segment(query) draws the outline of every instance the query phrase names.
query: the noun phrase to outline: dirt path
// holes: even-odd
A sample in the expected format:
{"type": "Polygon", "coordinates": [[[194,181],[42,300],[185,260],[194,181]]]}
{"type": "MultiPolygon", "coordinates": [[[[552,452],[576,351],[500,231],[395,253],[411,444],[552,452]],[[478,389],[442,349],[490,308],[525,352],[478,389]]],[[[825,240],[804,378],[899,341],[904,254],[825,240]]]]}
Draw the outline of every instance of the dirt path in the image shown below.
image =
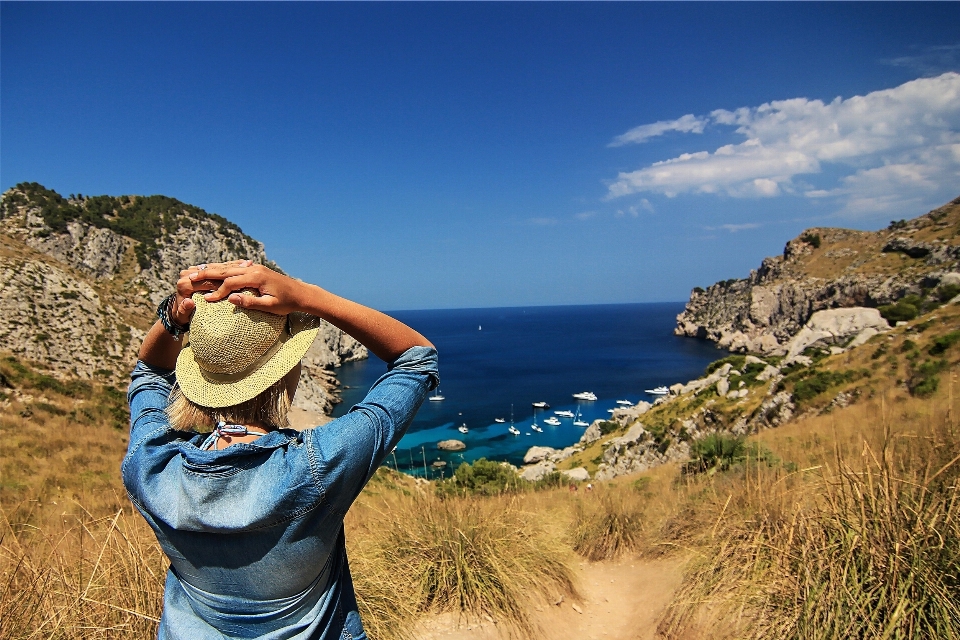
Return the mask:
{"type": "MultiPolygon", "coordinates": [[[[581,563],[577,568],[577,578],[583,599],[581,603],[562,602],[556,606],[539,606],[534,617],[550,640],[653,640],[658,616],[669,602],[680,582],[682,561],[674,559],[652,561],[630,560],[600,563],[581,563]]],[[[458,620],[457,616],[446,614],[424,620],[416,640],[493,640],[501,638],[496,625],[491,620],[458,620]]]]}

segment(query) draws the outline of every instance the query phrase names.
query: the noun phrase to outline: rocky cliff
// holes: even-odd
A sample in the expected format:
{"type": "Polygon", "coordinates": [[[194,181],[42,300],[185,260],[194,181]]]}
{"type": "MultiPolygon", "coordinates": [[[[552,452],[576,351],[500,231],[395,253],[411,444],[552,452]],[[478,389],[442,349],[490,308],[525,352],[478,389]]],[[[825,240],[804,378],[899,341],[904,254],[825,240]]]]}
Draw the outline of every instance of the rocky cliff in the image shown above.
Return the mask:
{"type": "Polygon", "coordinates": [[[818,310],[845,307],[882,307],[912,296],[913,305],[921,305],[952,290],[954,275],[946,276],[960,267],[960,197],[944,206],[912,220],[894,222],[887,228],[873,233],[836,228],[812,228],[787,243],[782,255],[768,258],[745,279],[734,279],[716,283],[705,289],[694,289],[684,311],[677,318],[676,334],[707,339],[730,351],[780,355],[787,353],[786,345],[818,310]]]}
{"type": "MultiPolygon", "coordinates": [[[[155,305],[168,294],[180,270],[187,265],[247,258],[278,268],[266,256],[263,245],[223,218],[165,196],[73,196],[66,198],[35,183],[22,183],[4,193],[0,202],[0,340],[3,348],[60,374],[119,382],[131,368],[142,337],[153,321],[155,305]]],[[[317,413],[329,413],[339,396],[333,370],[344,362],[368,357],[365,347],[328,324],[304,359],[304,375],[294,406],[317,413]]]]}

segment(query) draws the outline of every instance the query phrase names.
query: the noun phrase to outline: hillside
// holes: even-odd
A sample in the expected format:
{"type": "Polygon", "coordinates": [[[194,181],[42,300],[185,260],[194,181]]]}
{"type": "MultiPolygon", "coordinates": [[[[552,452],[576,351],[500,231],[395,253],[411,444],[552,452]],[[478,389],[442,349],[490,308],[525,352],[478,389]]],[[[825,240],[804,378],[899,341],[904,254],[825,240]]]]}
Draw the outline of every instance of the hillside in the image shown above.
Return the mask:
{"type": "MultiPolygon", "coordinates": [[[[72,196],[67,198],[36,183],[22,183],[4,193],[0,199],[0,333],[3,348],[51,374],[65,379],[73,377],[121,386],[133,363],[141,339],[154,320],[155,305],[171,291],[180,269],[193,264],[248,258],[278,269],[267,257],[262,244],[222,217],[165,196],[72,196]]],[[[305,359],[304,378],[294,406],[318,414],[327,414],[339,397],[333,369],[345,361],[366,357],[366,349],[328,324],[305,359]]]]}
{"type": "Polygon", "coordinates": [[[934,301],[942,284],[960,284],[960,277],[943,278],[948,273],[957,271],[960,264],[960,202],[959,198],[939,208],[909,221],[894,221],[887,228],[874,232],[825,227],[808,229],[787,244],[781,256],[768,257],[747,278],[722,281],[703,289],[694,288],[684,311],[677,318],[676,334],[712,340],[720,347],[734,352],[784,355],[786,344],[818,310],[846,307],[882,307],[912,296],[913,306],[934,301]]]}

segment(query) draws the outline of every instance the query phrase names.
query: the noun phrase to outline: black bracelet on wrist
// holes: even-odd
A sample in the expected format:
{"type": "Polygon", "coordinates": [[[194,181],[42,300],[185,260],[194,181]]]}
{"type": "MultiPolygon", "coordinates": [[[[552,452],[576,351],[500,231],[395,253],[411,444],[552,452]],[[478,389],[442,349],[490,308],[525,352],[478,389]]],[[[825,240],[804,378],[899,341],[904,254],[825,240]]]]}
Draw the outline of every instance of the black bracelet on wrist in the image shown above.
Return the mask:
{"type": "Polygon", "coordinates": [[[157,307],[157,316],[167,332],[177,340],[180,340],[183,334],[189,331],[189,323],[186,325],[181,325],[174,321],[172,315],[172,306],[176,300],[175,292],[163,300],[157,307]]]}

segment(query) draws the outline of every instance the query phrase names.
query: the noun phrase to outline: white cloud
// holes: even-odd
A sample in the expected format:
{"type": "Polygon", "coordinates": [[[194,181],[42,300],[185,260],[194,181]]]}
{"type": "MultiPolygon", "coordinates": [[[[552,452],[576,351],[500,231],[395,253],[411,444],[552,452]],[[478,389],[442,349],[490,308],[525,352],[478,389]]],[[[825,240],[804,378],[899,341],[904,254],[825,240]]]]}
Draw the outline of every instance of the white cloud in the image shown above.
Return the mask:
{"type": "Polygon", "coordinates": [[[760,226],[758,223],[744,223],[742,224],[726,224],[720,225],[720,228],[733,233],[744,230],[754,229],[760,226]]]}
{"type": "Polygon", "coordinates": [[[575,214],[574,217],[579,220],[584,221],[592,218],[596,216],[598,212],[590,210],[592,211],[586,211],[575,214]]]}
{"type": "MultiPolygon", "coordinates": [[[[803,98],[770,102],[757,107],[712,111],[709,120],[719,126],[736,126],[735,132],[746,139],[741,143],[725,145],[712,152],[700,151],[657,162],[636,171],[621,173],[609,186],[609,199],[641,192],[661,193],[670,197],[683,193],[724,193],[734,197],[773,197],[786,193],[803,193],[809,198],[839,197],[847,214],[885,211],[897,198],[897,192],[904,203],[943,188],[960,186],[960,73],[946,73],[934,78],[921,78],[893,88],[844,99],[838,97],[829,103],[803,98]],[[796,176],[822,173],[826,165],[849,175],[839,178],[835,188],[802,191],[793,181],[796,176]]],[[[623,135],[620,139],[644,128],[639,127],[623,135]]]]}
{"type": "Polygon", "coordinates": [[[642,143],[650,138],[662,135],[671,131],[676,131],[686,133],[702,133],[708,122],[707,118],[696,117],[691,114],[687,114],[675,120],[669,121],[660,121],[655,123],[638,126],[615,138],[608,146],[616,147],[634,143],[642,143]]]}

